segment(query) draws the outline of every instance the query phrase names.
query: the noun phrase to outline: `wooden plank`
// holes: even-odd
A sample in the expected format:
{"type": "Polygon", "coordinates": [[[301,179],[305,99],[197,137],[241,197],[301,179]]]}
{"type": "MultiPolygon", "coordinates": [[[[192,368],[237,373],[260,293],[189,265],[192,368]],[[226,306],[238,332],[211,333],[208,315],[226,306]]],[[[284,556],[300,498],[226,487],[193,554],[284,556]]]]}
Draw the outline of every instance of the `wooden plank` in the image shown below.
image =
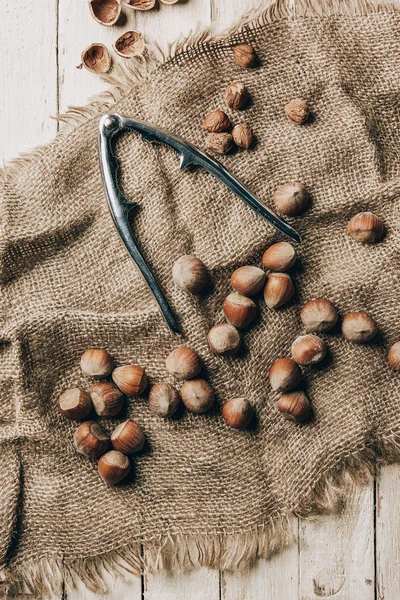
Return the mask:
{"type": "Polygon", "coordinates": [[[180,572],[152,574],[144,574],[144,600],[219,600],[219,571],[204,568],[200,568],[192,571],[182,573],[180,572]]]}
{"type": "Polygon", "coordinates": [[[102,578],[106,587],[108,588],[108,592],[105,594],[98,594],[88,590],[84,584],[80,582],[72,592],[64,593],[63,600],[142,600],[142,585],[141,578],[133,575],[127,574],[124,579],[115,577],[103,569],[102,572],[102,578]]]}
{"type": "Polygon", "coordinates": [[[376,576],[377,600],[400,600],[400,504],[400,465],[391,465],[383,468],[378,475],[376,485],[376,576]]]}

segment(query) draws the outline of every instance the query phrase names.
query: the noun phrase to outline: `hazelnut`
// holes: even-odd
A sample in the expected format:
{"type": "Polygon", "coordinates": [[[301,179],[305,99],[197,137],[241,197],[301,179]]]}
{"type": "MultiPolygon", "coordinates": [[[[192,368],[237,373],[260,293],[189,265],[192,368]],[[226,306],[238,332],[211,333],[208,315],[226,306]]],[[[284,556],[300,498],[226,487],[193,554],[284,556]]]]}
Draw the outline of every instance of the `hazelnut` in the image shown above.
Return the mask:
{"type": "Polygon", "coordinates": [[[294,286],[290,276],[286,273],[280,273],[270,272],[267,277],[267,281],[264,290],[264,299],[267,306],[272,309],[275,309],[280,307],[291,299],[294,293],[294,286]]]}
{"type": "Polygon", "coordinates": [[[212,133],[208,135],[206,141],[206,145],[207,149],[219,154],[223,155],[229,153],[233,146],[233,138],[231,134],[227,133],[212,133]]]}
{"type": "Polygon", "coordinates": [[[279,392],[286,392],[291,390],[299,384],[302,375],[298,364],[293,360],[289,358],[282,358],[275,361],[271,367],[269,372],[269,376],[272,389],[279,392]]]}
{"type": "Polygon", "coordinates": [[[342,325],[342,332],[345,338],[350,341],[356,343],[364,343],[369,341],[376,335],[378,328],[376,321],[371,316],[365,312],[350,312],[343,318],[342,325]]]}
{"type": "Polygon", "coordinates": [[[127,476],[132,468],[128,457],[121,453],[115,450],[111,450],[105,454],[99,459],[98,466],[98,470],[101,477],[104,482],[109,485],[115,485],[127,476]]]}
{"type": "Polygon", "coordinates": [[[201,260],[194,256],[184,255],[177,260],[173,265],[172,274],[173,280],[176,285],[185,291],[192,293],[198,293],[204,289],[209,280],[209,275],[207,269],[201,260]]]}
{"type": "Polygon", "coordinates": [[[310,403],[307,397],[303,391],[295,391],[282,395],[277,404],[277,408],[283,415],[285,419],[300,423],[309,419],[311,410],[310,403]]]}
{"type": "Polygon", "coordinates": [[[309,109],[308,104],[305,100],[297,98],[290,101],[285,107],[285,112],[288,119],[296,124],[302,124],[306,122],[309,117],[309,109]]]}
{"type": "Polygon", "coordinates": [[[180,379],[192,379],[198,375],[202,367],[202,363],[200,357],[196,351],[190,348],[184,346],[180,346],[171,352],[166,359],[166,367],[169,373],[180,379]]]}
{"type": "Polygon", "coordinates": [[[288,216],[296,216],[303,212],[307,205],[309,200],[307,191],[304,185],[300,183],[288,183],[278,187],[274,193],[274,202],[276,207],[279,212],[288,216]]]}
{"type": "Polygon", "coordinates": [[[295,262],[296,258],[296,252],[293,246],[287,242],[279,242],[270,246],[264,253],[262,257],[262,264],[269,270],[281,272],[286,272],[291,269],[295,262]]]}
{"type": "Polygon", "coordinates": [[[370,244],[377,242],[382,238],[384,231],[384,224],[381,219],[371,212],[364,212],[356,215],[348,222],[348,234],[358,242],[370,244]]]}
{"type": "Polygon", "coordinates": [[[230,324],[218,324],[211,328],[208,334],[208,341],[211,351],[218,355],[229,356],[235,354],[239,350],[241,343],[240,335],[236,328],[230,324]]]}
{"type": "Polygon", "coordinates": [[[81,420],[87,417],[91,411],[92,407],[92,402],[89,394],[85,390],[78,388],[72,388],[65,391],[59,398],[58,407],[61,414],[71,420],[81,420]]]}
{"type": "Polygon", "coordinates": [[[235,398],[227,401],[222,407],[222,416],[228,425],[234,428],[242,429],[248,426],[252,420],[254,415],[254,410],[246,398],[235,398]]]}
{"type": "Polygon", "coordinates": [[[108,436],[100,426],[95,421],[86,421],[79,426],[75,432],[74,437],[74,444],[77,452],[91,458],[98,457],[105,453],[108,449],[110,441],[108,436]]]}
{"type": "Polygon", "coordinates": [[[233,110],[239,110],[244,107],[247,101],[248,97],[248,93],[247,88],[243,83],[232,82],[225,92],[225,101],[228,107],[233,110]]]}
{"type": "Polygon", "coordinates": [[[228,295],[223,304],[223,308],[226,320],[235,327],[240,329],[245,327],[252,321],[256,314],[256,304],[251,299],[236,292],[235,292],[228,295]]]}
{"type": "Polygon", "coordinates": [[[307,331],[312,332],[324,332],[333,328],[337,322],[338,318],[337,310],[331,301],[327,299],[315,299],[309,301],[304,304],[300,312],[300,318],[307,331]]]}
{"type": "Polygon", "coordinates": [[[80,366],[84,375],[95,378],[103,378],[108,376],[114,368],[114,362],[109,352],[103,349],[87,349],[81,357],[80,366]]]}
{"type": "Polygon", "coordinates": [[[171,417],[177,410],[181,399],[178,390],[168,383],[163,382],[154,385],[150,390],[149,397],[149,406],[150,410],[161,417],[171,417]]]}
{"type": "Polygon", "coordinates": [[[121,391],[128,396],[134,396],[143,393],[147,386],[147,376],[144,369],[140,366],[135,364],[122,366],[115,369],[112,373],[112,378],[114,382],[121,391]]]}
{"type": "Polygon", "coordinates": [[[182,400],[185,406],[189,411],[200,414],[206,412],[213,404],[215,399],[215,395],[213,390],[207,382],[203,379],[193,379],[185,382],[181,389],[181,394],[182,400]]]}
{"type": "Polygon", "coordinates": [[[327,346],[318,336],[310,334],[297,337],[291,347],[293,359],[300,365],[311,365],[323,360],[327,352],[327,346]]]}
{"type": "Polygon", "coordinates": [[[110,382],[100,382],[93,386],[90,393],[95,410],[98,415],[104,417],[113,417],[121,411],[123,404],[123,394],[117,386],[110,382]]]}
{"type": "Polygon", "coordinates": [[[233,128],[232,134],[233,140],[237,146],[245,149],[249,149],[252,145],[254,140],[254,134],[251,126],[245,123],[240,123],[233,128]]]}
{"type": "Polygon", "coordinates": [[[219,110],[215,110],[207,114],[202,124],[202,128],[207,131],[211,133],[219,133],[226,132],[230,131],[231,127],[231,122],[229,118],[223,111],[219,110]]]}
{"type": "Polygon", "coordinates": [[[235,270],[231,277],[231,285],[236,291],[246,296],[253,296],[259,293],[262,289],[264,285],[266,276],[265,272],[260,268],[253,266],[243,266],[235,270]]]}
{"type": "Polygon", "coordinates": [[[145,435],[143,429],[135,421],[127,420],[124,422],[119,424],[111,434],[111,443],[115,449],[124,454],[131,454],[142,450],[145,442],[145,435]]]}
{"type": "Polygon", "coordinates": [[[388,362],[391,368],[395,370],[400,370],[400,341],[399,341],[394,344],[393,344],[389,350],[388,357],[388,362]]]}
{"type": "Polygon", "coordinates": [[[250,68],[255,66],[257,62],[257,56],[253,47],[249,44],[239,44],[233,47],[233,53],[234,59],[238,65],[244,68],[250,68]]]}

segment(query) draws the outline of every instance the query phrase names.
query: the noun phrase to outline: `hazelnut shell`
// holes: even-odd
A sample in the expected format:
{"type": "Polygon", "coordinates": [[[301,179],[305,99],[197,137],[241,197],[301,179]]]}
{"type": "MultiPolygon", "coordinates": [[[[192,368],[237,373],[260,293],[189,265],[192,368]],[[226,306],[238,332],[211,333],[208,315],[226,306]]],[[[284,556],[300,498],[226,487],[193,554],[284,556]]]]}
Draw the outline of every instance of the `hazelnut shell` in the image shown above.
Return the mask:
{"type": "Polygon", "coordinates": [[[312,332],[324,332],[330,330],[336,325],[338,318],[338,313],[336,308],[330,300],[321,298],[311,300],[305,303],[301,309],[300,316],[302,322],[307,331],[312,332]]]}
{"type": "Polygon", "coordinates": [[[228,295],[224,302],[223,307],[225,317],[228,323],[239,329],[246,327],[255,317],[257,308],[255,303],[251,299],[236,292],[235,292],[228,295]]]}
{"type": "Polygon", "coordinates": [[[136,56],[142,55],[145,49],[145,42],[142,34],[137,31],[132,30],[123,33],[118,39],[114,42],[113,47],[116,53],[120,56],[127,59],[136,56]]]}
{"type": "Polygon", "coordinates": [[[76,68],[81,68],[83,66],[89,71],[96,74],[104,74],[110,71],[112,62],[110,53],[105,45],[98,43],[94,43],[82,51],[81,56],[81,64],[76,68]]]}
{"type": "Polygon", "coordinates": [[[178,378],[183,379],[191,379],[196,377],[200,373],[202,366],[202,362],[198,353],[194,350],[185,346],[180,346],[172,351],[168,356],[166,360],[166,367],[169,373],[178,378]]]}
{"type": "Polygon", "coordinates": [[[105,454],[99,459],[98,466],[98,470],[101,477],[104,482],[109,485],[114,485],[120,482],[128,475],[131,470],[131,465],[128,457],[120,452],[115,450],[111,450],[105,454]]]}
{"type": "Polygon", "coordinates": [[[376,322],[368,313],[360,311],[361,312],[351,312],[345,315],[342,322],[342,333],[347,340],[354,343],[365,343],[371,340],[376,334],[378,330],[378,327],[376,322]]]}
{"type": "Polygon", "coordinates": [[[234,271],[231,277],[231,285],[235,290],[245,296],[252,297],[259,293],[262,289],[265,283],[266,275],[262,269],[254,266],[242,266],[234,271]]]}
{"type": "Polygon", "coordinates": [[[110,382],[99,382],[92,387],[90,393],[94,408],[98,415],[104,417],[112,417],[118,414],[122,410],[123,404],[123,394],[117,386],[110,382]]]}
{"type": "Polygon", "coordinates": [[[103,378],[108,376],[114,368],[114,362],[109,352],[103,349],[88,349],[83,354],[81,358],[80,365],[83,374],[89,377],[96,378],[103,378]]]}
{"type": "Polygon", "coordinates": [[[311,411],[310,403],[304,392],[300,391],[295,391],[293,392],[287,393],[281,396],[277,404],[278,409],[283,415],[285,419],[300,423],[309,420],[311,411]]]}
{"type": "Polygon", "coordinates": [[[193,379],[185,382],[180,390],[182,399],[185,406],[189,411],[200,414],[205,412],[211,408],[215,400],[215,393],[209,384],[203,379],[193,379]]]}
{"type": "Polygon", "coordinates": [[[105,453],[108,450],[110,443],[109,437],[97,423],[93,421],[85,421],[76,429],[74,436],[74,444],[77,452],[91,458],[98,457],[105,453]]]}
{"type": "Polygon", "coordinates": [[[296,260],[296,252],[293,246],[287,242],[279,242],[270,246],[264,253],[262,257],[262,262],[263,266],[270,270],[278,272],[287,272],[292,268],[296,260]]]}
{"type": "Polygon", "coordinates": [[[242,429],[247,427],[253,419],[254,413],[253,408],[246,398],[236,398],[227,400],[222,407],[222,416],[227,424],[232,427],[238,429],[242,429]]]}
{"type": "Polygon", "coordinates": [[[317,336],[312,334],[308,334],[297,337],[293,343],[291,349],[293,358],[298,364],[303,366],[315,364],[321,361],[325,358],[327,351],[327,347],[323,340],[322,340],[317,336]]]}
{"type": "Polygon", "coordinates": [[[383,221],[381,219],[371,212],[364,212],[356,215],[348,222],[348,233],[352,238],[361,243],[372,244],[377,242],[382,238],[385,229],[383,221]]]}
{"type": "Polygon", "coordinates": [[[282,358],[275,361],[271,367],[269,373],[269,375],[271,386],[274,391],[285,392],[293,390],[300,382],[302,374],[298,364],[293,360],[289,358],[282,358]]]}
{"type": "Polygon", "coordinates": [[[143,429],[135,421],[127,420],[124,422],[119,424],[111,434],[111,443],[116,450],[125,454],[131,454],[142,450],[145,442],[145,435],[143,429]]]}
{"type": "Polygon", "coordinates": [[[270,272],[267,277],[267,281],[264,290],[264,299],[267,306],[271,309],[275,309],[280,307],[289,301],[292,297],[294,293],[294,286],[290,276],[286,273],[280,273],[270,272]]]}
{"type": "Polygon", "coordinates": [[[60,413],[65,417],[71,420],[82,420],[88,416],[92,409],[92,402],[89,394],[85,390],[78,388],[72,388],[67,390],[59,396],[58,406],[60,413]]]}
{"type": "Polygon", "coordinates": [[[152,386],[149,395],[149,407],[151,411],[161,417],[167,418],[173,416],[176,412],[179,406],[181,399],[180,395],[177,389],[170,384],[165,382],[161,382],[152,386]]]}
{"type": "Polygon", "coordinates": [[[141,366],[134,364],[127,365],[116,368],[112,373],[112,378],[114,382],[121,391],[128,396],[135,396],[144,392],[148,383],[145,371],[141,366]]]}
{"type": "Polygon", "coordinates": [[[219,324],[212,327],[208,334],[208,341],[211,351],[216,354],[226,356],[230,356],[237,353],[240,347],[241,343],[240,335],[236,328],[230,324],[219,324]]]}
{"type": "Polygon", "coordinates": [[[118,20],[120,16],[121,12],[121,0],[89,0],[89,8],[92,16],[96,21],[102,25],[109,27],[113,26],[118,20]]]}
{"type": "Polygon", "coordinates": [[[206,267],[201,260],[194,256],[184,255],[175,261],[172,270],[172,277],[175,284],[185,291],[196,294],[202,291],[209,281],[209,275],[206,267]]]}
{"type": "Polygon", "coordinates": [[[388,355],[388,362],[391,368],[395,370],[400,370],[400,341],[399,341],[394,344],[393,344],[389,350],[388,355]]]}
{"type": "Polygon", "coordinates": [[[300,183],[287,183],[278,187],[275,191],[273,196],[275,205],[278,211],[283,214],[289,216],[296,216],[302,213],[308,205],[309,200],[308,193],[305,186],[300,183]]]}

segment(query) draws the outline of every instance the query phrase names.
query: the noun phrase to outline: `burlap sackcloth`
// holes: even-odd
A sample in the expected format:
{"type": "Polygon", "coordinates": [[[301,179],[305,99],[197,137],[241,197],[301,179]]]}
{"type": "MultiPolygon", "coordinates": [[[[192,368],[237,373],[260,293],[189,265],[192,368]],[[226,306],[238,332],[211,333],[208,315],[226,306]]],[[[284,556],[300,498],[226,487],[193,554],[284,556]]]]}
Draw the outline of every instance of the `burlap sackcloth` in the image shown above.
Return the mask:
{"type": "MultiPolygon", "coordinates": [[[[259,556],[267,556],[291,541],[289,517],[333,508],[347,484],[366,478],[375,462],[399,459],[400,413],[400,378],[386,366],[387,347],[400,337],[399,219],[400,171],[400,17],[392,6],[376,8],[364,2],[358,5],[337,3],[321,8],[299,3],[290,15],[284,4],[273,5],[246,26],[217,41],[204,37],[177,49],[161,64],[138,62],[132,70],[115,71],[109,95],[64,117],[70,125],[49,145],[19,159],[2,172],[1,184],[0,515],[1,592],[24,585],[39,596],[46,587],[58,592],[63,578],[70,587],[78,576],[92,589],[102,589],[100,566],[119,571],[121,556],[136,573],[142,568],[187,568],[199,564],[232,569],[259,556]],[[287,307],[273,312],[259,300],[259,318],[244,336],[245,349],[239,357],[221,358],[211,355],[205,338],[210,326],[223,320],[222,303],[230,288],[229,277],[241,264],[259,264],[262,251],[282,236],[204,170],[179,171],[176,153],[164,146],[150,144],[134,134],[123,135],[116,150],[122,164],[121,184],[126,196],[140,205],[133,222],[137,236],[185,332],[181,339],[169,332],[150,293],[116,233],[107,208],[99,170],[97,140],[99,117],[109,110],[147,120],[204,147],[205,133],[199,128],[204,114],[223,105],[223,90],[234,79],[248,85],[252,105],[243,113],[229,113],[235,123],[244,119],[256,130],[257,147],[220,160],[269,206],[274,188],[287,181],[304,181],[313,203],[303,217],[290,220],[302,235],[299,266],[294,271],[296,298],[287,307]],[[120,364],[136,361],[146,368],[152,383],[168,379],[164,362],[169,351],[183,342],[197,349],[205,361],[207,377],[217,391],[217,407],[203,416],[186,412],[177,419],[163,420],[149,411],[146,398],[131,398],[125,414],[142,424],[148,440],[146,451],[135,459],[134,479],[117,487],[107,487],[98,476],[96,462],[77,455],[73,447],[75,424],[60,416],[56,405],[59,394],[69,386],[90,386],[78,369],[81,352],[88,347],[106,347],[120,364]],[[314,297],[329,297],[341,311],[366,310],[376,318],[381,332],[374,344],[351,345],[336,331],[325,336],[330,348],[330,360],[304,373],[314,413],[312,423],[298,427],[278,414],[268,380],[268,368],[276,358],[290,354],[291,341],[302,332],[298,306],[314,297]],[[211,272],[213,289],[199,298],[184,293],[171,282],[171,266],[179,256],[189,253],[201,257],[211,272]],[[384,241],[372,246],[358,244],[345,233],[350,216],[367,209],[382,217],[388,230],[384,241]],[[231,396],[246,396],[257,412],[257,426],[247,431],[231,430],[221,418],[219,405],[231,396]],[[297,128],[284,117],[283,107],[293,96],[308,99],[313,116],[308,124],[297,128]],[[232,59],[232,45],[245,40],[254,44],[262,65],[244,71],[232,59]]],[[[103,421],[109,432],[121,418],[103,421]]]]}

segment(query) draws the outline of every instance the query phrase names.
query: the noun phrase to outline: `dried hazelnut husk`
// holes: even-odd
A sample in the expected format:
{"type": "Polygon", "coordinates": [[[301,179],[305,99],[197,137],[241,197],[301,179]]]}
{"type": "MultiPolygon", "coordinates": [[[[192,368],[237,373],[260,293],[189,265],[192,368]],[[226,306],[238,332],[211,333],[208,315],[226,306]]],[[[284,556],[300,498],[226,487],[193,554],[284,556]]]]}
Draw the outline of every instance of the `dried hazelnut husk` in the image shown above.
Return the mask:
{"type": "Polygon", "coordinates": [[[388,355],[388,362],[391,368],[395,370],[400,370],[400,341],[399,341],[394,344],[393,344],[389,350],[388,355]]]}
{"type": "Polygon", "coordinates": [[[243,83],[237,82],[232,82],[225,92],[225,101],[228,107],[233,110],[239,110],[245,106],[247,102],[248,98],[248,92],[247,88],[243,83]]]}
{"type": "Polygon", "coordinates": [[[285,392],[293,390],[300,382],[302,374],[298,364],[293,360],[289,358],[282,358],[275,361],[271,367],[269,372],[269,376],[272,389],[279,392],[285,392]]]}
{"type": "Polygon", "coordinates": [[[257,56],[254,49],[252,45],[248,44],[239,44],[233,47],[233,53],[234,59],[238,65],[244,68],[249,68],[254,67],[257,63],[257,56]]]}
{"type": "Polygon", "coordinates": [[[182,400],[185,406],[189,411],[200,414],[205,412],[210,409],[214,402],[215,398],[215,393],[209,384],[203,379],[193,379],[185,382],[181,389],[181,394],[182,400]]]}
{"type": "Polygon", "coordinates": [[[125,3],[125,7],[131,9],[142,11],[145,11],[153,9],[156,3],[156,0],[129,0],[125,3]]]}
{"type": "Polygon", "coordinates": [[[168,356],[166,360],[166,367],[169,373],[180,379],[191,379],[196,377],[201,372],[202,364],[200,357],[196,351],[190,348],[184,346],[180,346],[172,351],[168,356]]]}
{"type": "Polygon", "coordinates": [[[98,466],[98,470],[101,477],[104,482],[109,485],[115,485],[124,479],[129,473],[131,469],[130,461],[128,457],[120,452],[115,450],[111,450],[105,454],[99,459],[98,466]]]}
{"type": "Polygon", "coordinates": [[[171,5],[176,3],[180,1],[181,0],[160,0],[160,1],[162,4],[171,5]]]}
{"type": "Polygon", "coordinates": [[[212,133],[207,136],[206,145],[207,149],[218,154],[224,155],[229,153],[233,147],[233,138],[231,134],[227,133],[212,133]]]}
{"type": "Polygon", "coordinates": [[[301,99],[292,99],[285,107],[285,112],[288,119],[296,124],[302,124],[306,122],[309,116],[309,108],[308,104],[305,100],[301,99]]]}
{"type": "Polygon", "coordinates": [[[254,296],[261,291],[265,283],[266,275],[262,269],[254,266],[243,266],[234,271],[231,277],[231,285],[236,291],[246,296],[254,296]]]}
{"type": "Polygon", "coordinates": [[[175,262],[172,269],[172,275],[174,283],[183,290],[192,293],[198,293],[202,291],[209,281],[209,275],[206,267],[201,260],[194,256],[184,255],[175,262]]]}
{"type": "Polygon", "coordinates": [[[59,398],[58,407],[61,414],[71,420],[81,420],[87,417],[91,411],[92,407],[92,402],[89,394],[85,390],[78,388],[72,388],[65,391],[59,398]]]}
{"type": "Polygon", "coordinates": [[[382,238],[385,229],[383,221],[381,219],[371,212],[364,212],[356,215],[348,222],[348,234],[358,242],[370,244],[378,242],[382,238]]]}
{"type": "Polygon", "coordinates": [[[118,425],[112,433],[111,436],[111,443],[116,450],[125,454],[132,454],[141,450],[142,450],[145,442],[145,435],[143,429],[135,421],[127,420],[118,425]]]}
{"type": "Polygon", "coordinates": [[[114,25],[118,20],[120,16],[121,12],[121,0],[89,0],[89,7],[91,14],[96,21],[102,25],[110,27],[114,25]]]}
{"type": "Polygon", "coordinates": [[[274,193],[274,202],[276,207],[279,212],[288,216],[297,216],[305,210],[309,200],[306,188],[302,183],[288,183],[278,187],[274,193]]]}
{"type": "Polygon", "coordinates": [[[312,334],[308,334],[297,337],[293,343],[291,349],[293,358],[298,364],[303,366],[315,364],[323,360],[327,352],[327,347],[323,340],[322,340],[317,336],[312,334]]]}
{"type": "Polygon", "coordinates": [[[293,246],[287,242],[279,242],[270,246],[264,253],[262,257],[262,264],[269,270],[280,272],[286,272],[292,268],[296,260],[296,252],[293,246]]]}
{"type": "Polygon", "coordinates": [[[224,403],[222,407],[222,416],[227,424],[232,427],[238,429],[242,429],[247,427],[253,419],[254,413],[253,408],[246,398],[233,398],[224,403]]]}
{"type": "Polygon", "coordinates": [[[303,391],[296,391],[284,394],[283,394],[277,403],[277,408],[283,415],[285,419],[300,423],[309,419],[311,410],[310,403],[307,397],[303,391]]]}
{"type": "Polygon", "coordinates": [[[131,365],[127,365],[116,368],[112,373],[112,378],[114,382],[121,391],[128,396],[135,396],[143,393],[147,386],[147,377],[144,369],[140,366],[132,363],[131,365]]]}
{"type": "Polygon", "coordinates": [[[289,301],[292,297],[294,293],[294,286],[290,276],[286,273],[280,273],[270,272],[267,276],[266,284],[264,288],[264,299],[267,306],[272,309],[275,309],[280,307],[289,301]]]}
{"type": "Polygon", "coordinates": [[[97,74],[106,74],[110,69],[112,63],[110,53],[105,45],[98,43],[93,43],[81,53],[81,64],[76,68],[82,68],[82,65],[91,72],[97,74]]]}
{"type": "Polygon", "coordinates": [[[231,122],[228,116],[223,111],[216,109],[207,114],[202,124],[202,128],[207,131],[211,133],[220,133],[230,131],[231,127],[231,122]]]}
{"type": "Polygon", "coordinates": [[[245,149],[249,149],[252,145],[254,141],[254,134],[251,126],[245,123],[239,123],[233,128],[232,133],[233,140],[237,146],[245,149]]]}
{"type": "Polygon", "coordinates": [[[371,340],[376,334],[378,330],[378,327],[376,322],[368,313],[360,311],[361,312],[350,312],[343,318],[342,325],[342,332],[346,339],[355,343],[365,343],[371,340]]]}
{"type": "Polygon", "coordinates": [[[235,327],[239,329],[246,327],[252,321],[256,314],[256,304],[251,299],[236,292],[235,292],[228,295],[223,304],[223,308],[226,320],[235,327]]]}
{"type": "Polygon", "coordinates": [[[145,49],[145,42],[143,36],[140,32],[135,31],[131,30],[133,31],[128,31],[123,34],[114,42],[113,46],[116,53],[120,56],[124,58],[130,58],[135,56],[142,55],[145,49]]]}
{"type": "Polygon", "coordinates": [[[99,416],[106,417],[113,417],[121,411],[123,404],[123,394],[117,386],[110,382],[99,382],[92,387],[90,394],[96,412],[99,416]]]}
{"type": "Polygon", "coordinates": [[[208,334],[208,341],[211,351],[219,355],[230,356],[238,352],[241,344],[241,340],[240,335],[236,328],[230,324],[227,324],[219,324],[212,327],[208,334]]]}
{"type": "Polygon", "coordinates": [[[301,310],[300,315],[301,320],[307,331],[312,332],[324,332],[333,328],[337,322],[338,318],[338,314],[337,310],[331,301],[327,299],[315,299],[309,301],[304,304],[301,310]]]}
{"type": "Polygon", "coordinates": [[[170,417],[174,415],[179,406],[181,398],[177,389],[167,382],[162,382],[152,386],[149,395],[149,406],[150,410],[161,417],[170,417]]]}
{"type": "Polygon", "coordinates": [[[114,367],[114,362],[109,352],[103,349],[88,349],[83,354],[81,358],[80,365],[82,371],[84,375],[95,378],[103,378],[108,376],[112,371],[114,367]]]}
{"type": "Polygon", "coordinates": [[[108,435],[104,431],[95,421],[85,421],[76,429],[74,436],[74,444],[76,449],[79,453],[91,458],[98,457],[105,453],[108,450],[110,442],[108,435]]]}

